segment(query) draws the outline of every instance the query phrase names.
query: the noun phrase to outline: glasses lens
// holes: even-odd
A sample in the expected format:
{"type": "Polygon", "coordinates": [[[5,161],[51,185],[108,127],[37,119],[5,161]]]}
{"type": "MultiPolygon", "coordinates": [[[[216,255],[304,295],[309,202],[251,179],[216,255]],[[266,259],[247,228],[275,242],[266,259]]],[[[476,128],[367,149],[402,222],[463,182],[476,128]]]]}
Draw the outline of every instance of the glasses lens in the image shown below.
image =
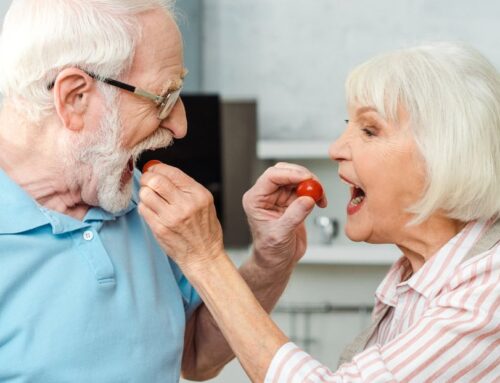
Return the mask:
{"type": "Polygon", "coordinates": [[[180,92],[181,94],[181,89],[177,90],[167,94],[166,96],[166,100],[164,102],[160,107],[159,114],[159,119],[163,120],[164,119],[168,116],[177,102],[179,98],[180,92]]]}

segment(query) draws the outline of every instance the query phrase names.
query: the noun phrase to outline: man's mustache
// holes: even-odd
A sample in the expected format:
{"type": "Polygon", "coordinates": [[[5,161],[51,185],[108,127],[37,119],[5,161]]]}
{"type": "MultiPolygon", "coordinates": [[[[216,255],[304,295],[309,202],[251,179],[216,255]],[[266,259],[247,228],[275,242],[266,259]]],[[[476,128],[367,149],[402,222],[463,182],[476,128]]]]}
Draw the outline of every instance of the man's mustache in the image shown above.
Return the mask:
{"type": "Polygon", "coordinates": [[[170,131],[163,128],[158,128],[153,134],[142,141],[133,148],[132,155],[134,159],[137,159],[144,151],[149,150],[154,150],[168,147],[173,145],[174,141],[173,136],[170,131]]]}

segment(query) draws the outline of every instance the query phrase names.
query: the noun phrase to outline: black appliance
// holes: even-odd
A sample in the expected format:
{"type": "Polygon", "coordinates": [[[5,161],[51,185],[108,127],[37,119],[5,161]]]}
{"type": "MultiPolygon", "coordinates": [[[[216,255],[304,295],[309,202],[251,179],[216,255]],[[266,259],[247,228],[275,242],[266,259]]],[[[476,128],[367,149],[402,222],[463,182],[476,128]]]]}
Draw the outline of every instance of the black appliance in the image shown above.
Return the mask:
{"type": "Polygon", "coordinates": [[[136,166],[140,169],[148,160],[155,159],[180,169],[204,186],[213,194],[218,217],[222,224],[223,216],[223,198],[222,175],[220,98],[216,95],[198,95],[182,94],[182,98],[186,111],[188,126],[188,131],[186,137],[175,141],[173,145],[167,148],[143,152],[136,166]]]}

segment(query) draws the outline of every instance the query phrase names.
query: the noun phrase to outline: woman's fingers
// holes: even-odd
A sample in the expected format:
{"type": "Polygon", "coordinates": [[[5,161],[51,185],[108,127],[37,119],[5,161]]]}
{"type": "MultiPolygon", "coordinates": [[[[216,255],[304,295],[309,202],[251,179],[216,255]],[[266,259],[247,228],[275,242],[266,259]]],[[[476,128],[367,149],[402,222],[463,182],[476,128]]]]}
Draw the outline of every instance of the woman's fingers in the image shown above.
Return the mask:
{"type": "Polygon", "coordinates": [[[163,164],[159,164],[150,168],[148,172],[143,175],[144,178],[148,175],[152,176],[156,175],[160,175],[167,178],[173,184],[178,188],[183,189],[186,187],[191,187],[198,183],[192,178],[179,169],[175,167],[169,165],[163,164]]]}
{"type": "Polygon", "coordinates": [[[153,233],[163,238],[166,236],[169,229],[164,224],[161,219],[159,215],[152,210],[147,204],[141,201],[138,206],[139,213],[144,219],[151,229],[153,233]]]}
{"type": "Polygon", "coordinates": [[[166,165],[156,165],[141,177],[141,183],[139,211],[150,227],[153,233],[166,252],[180,265],[193,265],[205,262],[218,255],[223,249],[221,228],[216,215],[212,194],[206,189],[181,171],[166,165]]]}
{"type": "Polygon", "coordinates": [[[141,181],[141,187],[140,196],[141,200],[148,197],[149,195],[145,190],[149,190],[153,192],[162,198],[165,202],[170,203],[174,203],[177,195],[180,191],[178,187],[168,178],[159,173],[155,173],[151,171],[149,171],[142,176],[141,181]]]}

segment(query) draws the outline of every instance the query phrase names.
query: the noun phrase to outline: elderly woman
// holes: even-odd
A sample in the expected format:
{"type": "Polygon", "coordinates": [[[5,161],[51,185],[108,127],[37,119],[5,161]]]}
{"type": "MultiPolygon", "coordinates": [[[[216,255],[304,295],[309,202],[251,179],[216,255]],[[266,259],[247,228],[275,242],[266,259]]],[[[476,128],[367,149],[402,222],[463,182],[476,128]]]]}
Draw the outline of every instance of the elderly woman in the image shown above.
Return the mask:
{"type": "MultiPolygon", "coordinates": [[[[330,157],[339,164],[339,177],[351,187],[351,199],[347,207],[346,235],[352,240],[373,243],[391,243],[399,247],[403,255],[392,267],[377,291],[372,326],[345,350],[340,367],[335,371],[327,368],[290,342],[259,305],[224,252],[219,228],[209,199],[201,197],[195,209],[192,195],[203,194],[194,182],[168,166],[160,165],[143,177],[144,190],[151,188],[155,180],[169,186],[154,190],[167,201],[164,211],[154,212],[147,208],[152,193],[145,193],[140,208],[168,253],[175,259],[201,295],[249,377],[256,382],[395,382],[455,382],[500,381],[500,222],[496,222],[500,215],[500,83],[498,71],[474,49],[460,44],[440,43],[403,50],[373,58],[353,71],[346,82],[349,119],[345,133],[330,147],[330,157]]],[[[302,179],[314,177],[307,169],[291,164],[279,164],[266,172],[243,199],[256,243],[265,236],[268,246],[259,245],[260,251],[289,251],[291,260],[282,269],[292,268],[305,251],[303,220],[314,203],[309,197],[294,197],[293,189],[302,179]]]]}

